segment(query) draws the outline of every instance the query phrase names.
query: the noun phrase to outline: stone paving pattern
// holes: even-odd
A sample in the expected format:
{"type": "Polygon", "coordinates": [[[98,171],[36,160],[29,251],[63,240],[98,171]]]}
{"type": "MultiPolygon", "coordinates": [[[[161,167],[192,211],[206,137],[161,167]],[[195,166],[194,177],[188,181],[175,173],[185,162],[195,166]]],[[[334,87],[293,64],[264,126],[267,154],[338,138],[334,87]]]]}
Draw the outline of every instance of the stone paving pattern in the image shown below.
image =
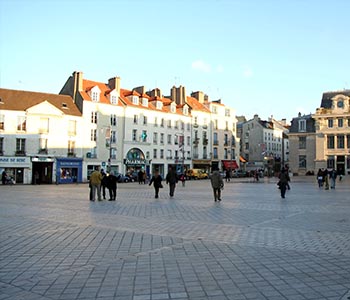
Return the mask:
{"type": "Polygon", "coordinates": [[[256,184],[249,179],[234,179],[225,185],[222,202],[214,203],[209,180],[185,182],[187,187],[177,186],[174,199],[168,196],[168,186],[160,190],[160,199],[154,199],[153,187],[136,183],[118,184],[117,201],[89,202],[87,184],[72,185],[0,186],[0,300],[71,300],[76,299],[123,300],[246,299],[296,300],[303,299],[317,299],[344,300],[350,298],[350,176],[346,176],[334,190],[319,189],[314,177],[294,177],[285,199],[280,198],[275,178],[265,179],[256,184]]]}

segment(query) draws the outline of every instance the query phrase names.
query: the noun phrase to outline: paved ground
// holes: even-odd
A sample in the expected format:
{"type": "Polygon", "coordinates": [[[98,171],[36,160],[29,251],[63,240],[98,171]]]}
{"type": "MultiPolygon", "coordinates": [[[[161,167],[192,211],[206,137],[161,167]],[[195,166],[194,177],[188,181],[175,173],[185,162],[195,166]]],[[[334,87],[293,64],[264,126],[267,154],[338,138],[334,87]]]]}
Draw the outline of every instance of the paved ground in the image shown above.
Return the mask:
{"type": "Polygon", "coordinates": [[[316,186],[315,177],[293,177],[292,190],[287,192],[286,199],[281,199],[274,178],[256,184],[245,179],[236,179],[225,185],[222,203],[214,203],[208,180],[187,182],[186,187],[178,186],[173,199],[169,199],[167,186],[161,190],[160,199],[154,199],[153,188],[135,183],[119,184],[117,202],[88,202],[88,185],[0,186],[0,299],[22,300],[90,299],[109,300],[232,299],[327,299],[341,300],[350,299],[350,180],[348,175],[334,190],[321,190],[316,186]]]}

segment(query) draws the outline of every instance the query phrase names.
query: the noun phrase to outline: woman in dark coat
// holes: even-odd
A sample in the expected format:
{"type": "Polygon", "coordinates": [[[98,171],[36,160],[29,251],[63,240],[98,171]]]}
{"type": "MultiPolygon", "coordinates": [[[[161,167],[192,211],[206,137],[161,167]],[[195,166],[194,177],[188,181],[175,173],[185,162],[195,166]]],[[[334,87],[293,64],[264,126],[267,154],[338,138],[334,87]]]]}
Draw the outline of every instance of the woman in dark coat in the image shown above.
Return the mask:
{"type": "Polygon", "coordinates": [[[288,173],[283,167],[279,176],[279,183],[278,183],[280,191],[281,191],[281,197],[284,198],[285,198],[285,196],[286,190],[290,180],[288,173]]]}

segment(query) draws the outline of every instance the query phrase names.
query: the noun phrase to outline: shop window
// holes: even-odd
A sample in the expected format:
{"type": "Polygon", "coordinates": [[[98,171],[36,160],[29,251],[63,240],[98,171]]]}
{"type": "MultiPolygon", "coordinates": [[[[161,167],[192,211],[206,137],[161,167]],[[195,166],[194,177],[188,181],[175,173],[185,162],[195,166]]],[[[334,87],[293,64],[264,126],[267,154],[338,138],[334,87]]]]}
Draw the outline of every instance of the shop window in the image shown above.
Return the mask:
{"type": "Polygon", "coordinates": [[[299,168],[306,168],[306,156],[304,155],[299,155],[299,168]]]}

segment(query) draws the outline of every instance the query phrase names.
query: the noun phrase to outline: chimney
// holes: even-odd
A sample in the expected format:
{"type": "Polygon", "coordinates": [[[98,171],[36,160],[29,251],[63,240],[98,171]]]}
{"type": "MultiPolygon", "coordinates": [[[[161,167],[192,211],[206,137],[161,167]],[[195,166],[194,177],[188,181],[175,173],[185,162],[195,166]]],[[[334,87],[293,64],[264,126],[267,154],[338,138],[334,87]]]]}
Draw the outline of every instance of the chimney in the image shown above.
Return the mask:
{"type": "Polygon", "coordinates": [[[142,95],[145,94],[146,94],[146,87],[144,86],[140,86],[133,89],[133,91],[135,91],[142,95]]]}
{"type": "Polygon", "coordinates": [[[199,91],[191,93],[191,97],[196,98],[199,102],[199,103],[203,104],[205,100],[205,96],[203,92],[199,91]]]}
{"type": "Polygon", "coordinates": [[[111,90],[115,89],[119,95],[120,93],[120,77],[113,77],[108,80],[108,85],[111,90]]]}
{"type": "Polygon", "coordinates": [[[147,91],[147,95],[149,95],[151,97],[157,97],[161,98],[162,96],[161,90],[158,88],[156,88],[152,90],[148,92],[147,91]]]}
{"type": "Polygon", "coordinates": [[[73,98],[75,102],[77,97],[78,92],[83,91],[83,72],[75,72],[77,71],[73,72],[73,98]]]}
{"type": "Polygon", "coordinates": [[[185,87],[181,86],[180,85],[177,89],[174,85],[171,90],[171,93],[170,98],[171,98],[173,102],[174,100],[176,104],[179,105],[185,104],[186,96],[186,94],[185,87]]]}

